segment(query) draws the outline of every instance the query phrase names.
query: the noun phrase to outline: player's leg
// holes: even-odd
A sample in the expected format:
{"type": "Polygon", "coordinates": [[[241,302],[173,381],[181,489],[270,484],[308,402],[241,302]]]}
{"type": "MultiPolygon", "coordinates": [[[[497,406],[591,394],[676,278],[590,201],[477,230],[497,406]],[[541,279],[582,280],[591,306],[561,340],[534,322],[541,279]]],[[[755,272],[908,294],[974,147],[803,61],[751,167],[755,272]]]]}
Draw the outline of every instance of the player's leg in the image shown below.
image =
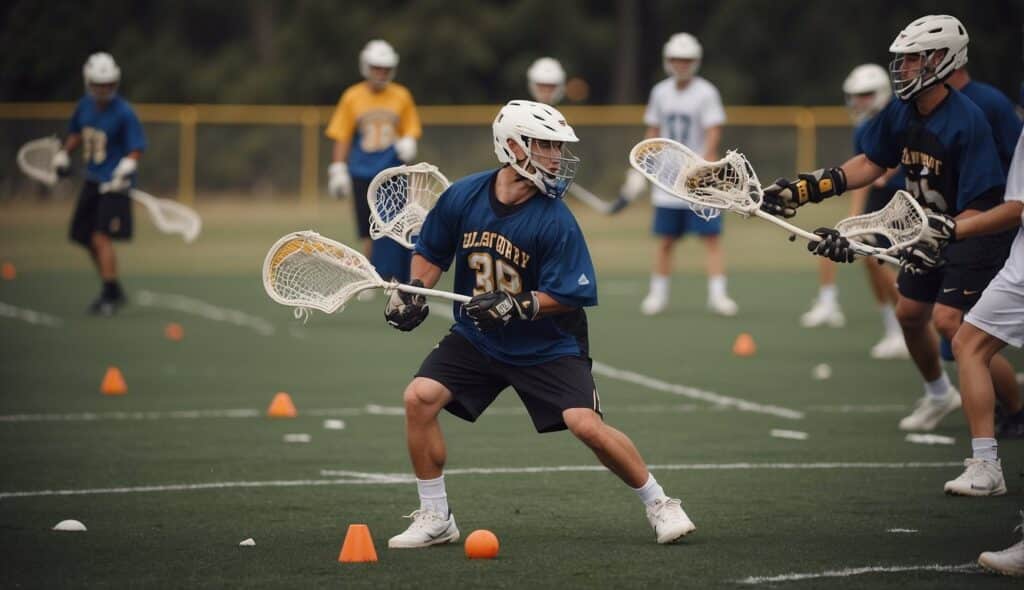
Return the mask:
{"type": "Polygon", "coordinates": [[[128,240],[132,237],[133,229],[132,206],[130,198],[126,194],[110,193],[99,196],[96,211],[96,222],[90,238],[90,245],[103,286],[100,296],[90,306],[89,311],[95,314],[107,316],[113,315],[119,307],[123,305],[126,299],[118,277],[114,240],[128,240]]]}
{"type": "Polygon", "coordinates": [[[899,295],[896,286],[896,274],[887,266],[878,264],[874,258],[864,258],[864,265],[868,278],[868,282],[880,313],[883,325],[883,338],[871,348],[871,357],[878,359],[909,359],[909,354],[895,310],[899,295]]]}
{"type": "Polygon", "coordinates": [[[698,235],[705,246],[706,262],[706,271],[708,279],[708,294],[707,305],[709,310],[716,314],[724,316],[734,316],[738,311],[738,306],[728,295],[724,251],[720,239],[723,223],[723,219],[721,215],[709,220],[705,220],[690,210],[684,210],[686,233],[694,233],[698,235]]]}
{"type": "Polygon", "coordinates": [[[654,213],[652,231],[656,240],[652,273],[649,291],[641,305],[641,310],[644,315],[656,315],[663,312],[667,308],[669,300],[673,253],[676,241],[682,236],[685,230],[684,210],[661,207],[654,207],[654,213]]]}
{"type": "Polygon", "coordinates": [[[845,318],[838,302],[838,288],[836,284],[836,263],[826,258],[820,257],[818,266],[819,290],[811,309],[801,316],[800,322],[803,327],[817,327],[821,326],[840,327],[845,326],[845,318]]]}
{"type": "Polygon", "coordinates": [[[361,244],[361,249],[363,253],[368,259],[372,258],[373,241],[370,237],[369,224],[370,215],[369,206],[367,199],[368,189],[373,179],[356,178],[352,177],[353,189],[353,204],[357,234],[361,244]]]}

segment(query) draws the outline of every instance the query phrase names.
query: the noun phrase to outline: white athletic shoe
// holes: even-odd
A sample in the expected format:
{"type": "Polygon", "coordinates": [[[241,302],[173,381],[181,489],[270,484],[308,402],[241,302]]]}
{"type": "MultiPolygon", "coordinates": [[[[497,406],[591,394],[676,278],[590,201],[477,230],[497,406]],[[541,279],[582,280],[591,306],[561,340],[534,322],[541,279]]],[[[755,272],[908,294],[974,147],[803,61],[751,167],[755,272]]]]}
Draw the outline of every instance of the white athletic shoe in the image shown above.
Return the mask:
{"type": "Polygon", "coordinates": [[[955,479],[946,482],[944,486],[945,493],[953,495],[970,496],[991,496],[1004,495],[1007,490],[1003,474],[999,460],[993,461],[983,459],[969,458],[964,461],[965,471],[955,479]]]}
{"type": "Polygon", "coordinates": [[[951,386],[943,396],[936,396],[926,395],[919,399],[913,412],[900,421],[899,428],[905,431],[932,431],[944,417],[961,407],[961,398],[958,390],[951,386]]]}
{"type": "Polygon", "coordinates": [[[726,295],[722,295],[717,297],[709,297],[707,304],[708,309],[714,314],[727,317],[735,316],[738,312],[738,306],[735,301],[726,295]]]}
{"type": "Polygon", "coordinates": [[[664,498],[646,507],[646,514],[649,521],[656,533],[658,544],[664,544],[671,543],[696,530],[696,527],[681,507],[681,500],[673,498],[664,498]]]}
{"type": "Polygon", "coordinates": [[[811,309],[802,315],[800,319],[801,326],[808,328],[827,326],[837,328],[842,328],[845,324],[845,317],[839,305],[833,302],[831,303],[819,299],[816,300],[811,309]]]}
{"type": "MultiPolygon", "coordinates": [[[[978,564],[987,570],[1003,575],[1014,576],[1024,576],[1024,539],[1006,549],[996,552],[983,552],[978,559],[978,564]]],[[[1024,521],[1022,524],[1017,526],[1014,530],[1024,532],[1024,521]]],[[[1024,512],[1022,512],[1022,518],[1024,518],[1024,512]]]]}
{"type": "Polygon", "coordinates": [[[886,334],[882,339],[871,348],[870,355],[872,358],[880,360],[896,360],[909,359],[910,355],[904,340],[902,333],[896,333],[886,334]]]}
{"type": "Polygon", "coordinates": [[[668,305],[668,299],[667,295],[651,292],[644,298],[641,304],[641,311],[643,315],[650,316],[657,315],[665,311],[668,305]]]}
{"type": "Polygon", "coordinates": [[[435,511],[423,509],[418,509],[404,518],[410,518],[414,521],[404,532],[389,539],[388,548],[419,548],[438,544],[455,543],[460,539],[460,534],[455,522],[453,514],[449,513],[447,518],[435,511]]]}

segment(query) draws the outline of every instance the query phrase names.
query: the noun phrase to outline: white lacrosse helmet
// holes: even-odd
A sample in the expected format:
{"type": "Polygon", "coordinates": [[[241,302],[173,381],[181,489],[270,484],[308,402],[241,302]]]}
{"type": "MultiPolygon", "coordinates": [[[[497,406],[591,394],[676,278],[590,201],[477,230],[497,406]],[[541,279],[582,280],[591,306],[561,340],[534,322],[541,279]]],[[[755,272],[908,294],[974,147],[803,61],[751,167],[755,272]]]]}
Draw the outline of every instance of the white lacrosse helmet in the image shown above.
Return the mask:
{"type": "Polygon", "coordinates": [[[534,100],[551,104],[557,104],[564,96],[566,80],[566,73],[558,60],[550,57],[540,57],[530,66],[527,72],[528,88],[534,100]],[[554,91],[548,100],[542,100],[541,91],[537,85],[549,85],[554,86],[554,91]]]}
{"type": "Polygon", "coordinates": [[[572,127],[568,125],[563,115],[555,107],[532,101],[514,100],[507,103],[499,112],[492,125],[496,155],[499,162],[510,166],[521,176],[533,182],[542,193],[551,198],[562,198],[574,179],[580,159],[570,153],[565,144],[579,141],[572,127]],[[558,167],[556,171],[531,163],[536,156],[532,149],[533,140],[563,143],[560,156],[550,158],[558,167]],[[519,146],[527,156],[522,163],[518,162],[508,143],[509,139],[519,146]]]}
{"type": "Polygon", "coordinates": [[[86,85],[93,84],[106,84],[119,82],[121,72],[114,59],[109,53],[99,52],[89,56],[83,67],[83,77],[86,85]]]}
{"type": "Polygon", "coordinates": [[[394,77],[396,68],[399,62],[399,56],[392,46],[386,41],[380,39],[376,39],[368,42],[359,55],[359,64],[360,72],[365,79],[369,80],[371,76],[370,69],[372,67],[388,68],[391,70],[388,78],[390,82],[394,77]]]}
{"type": "Polygon", "coordinates": [[[844,81],[842,88],[845,95],[846,103],[854,120],[858,123],[878,113],[884,108],[892,96],[889,75],[885,68],[876,64],[863,64],[854,68],[844,81]],[[872,98],[866,107],[859,105],[855,99],[856,95],[872,94],[872,98]]]}
{"type": "Polygon", "coordinates": [[[950,15],[928,15],[915,20],[900,32],[889,48],[889,52],[895,54],[889,68],[894,93],[902,100],[907,101],[911,100],[924,90],[942,82],[956,69],[966,65],[969,37],[965,28],[959,20],[950,15]],[[906,55],[919,55],[922,61],[921,67],[911,76],[906,77],[902,70],[906,55]],[[945,54],[936,63],[932,63],[936,53],[945,50],[945,54]]]}
{"type": "Polygon", "coordinates": [[[667,75],[681,80],[688,80],[697,73],[703,54],[702,47],[697,39],[689,33],[678,33],[671,36],[663,47],[663,66],[667,75]],[[670,64],[670,59],[688,59],[695,60],[688,73],[680,76],[670,64]]]}

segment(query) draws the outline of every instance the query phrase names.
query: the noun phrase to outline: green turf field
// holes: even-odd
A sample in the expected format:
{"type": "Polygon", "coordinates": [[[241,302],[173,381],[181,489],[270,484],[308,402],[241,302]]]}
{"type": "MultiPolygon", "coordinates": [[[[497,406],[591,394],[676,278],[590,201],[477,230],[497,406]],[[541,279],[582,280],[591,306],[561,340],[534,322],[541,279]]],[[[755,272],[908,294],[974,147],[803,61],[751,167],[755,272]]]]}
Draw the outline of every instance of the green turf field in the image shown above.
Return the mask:
{"type": "MultiPolygon", "coordinates": [[[[549,587],[1010,588],[1016,584],[965,566],[952,573],[919,566],[964,566],[985,550],[1009,546],[1023,487],[1024,443],[1010,440],[1001,447],[1009,494],[988,500],[945,497],[941,484],[959,474],[970,443],[962,414],[949,417],[935,433],[956,438],[954,446],[910,444],[895,426],[921,392],[910,363],[872,361],[867,352],[881,332],[861,268],[844,268],[839,277],[849,328],[804,330],[796,322],[814,295],[814,261],[776,229],[757,221],[729,218],[730,291],[742,309],[735,319],[712,318],[703,309],[705,290],[695,243],[684,245],[670,313],[654,320],[638,314],[648,268],[647,208],[640,206],[613,220],[579,212],[599,271],[601,305],[590,314],[592,351],[602,370],[597,379],[608,421],[631,436],[668,492],[680,497],[699,530],[677,546],[658,546],[636,498],[567,433],[535,435],[515,396],[508,393],[475,425],[444,416],[449,453],[448,494],[463,536],[480,527],[495,531],[503,545],[496,561],[468,561],[459,546],[399,551],[386,549],[386,538],[403,530],[417,501],[404,447],[401,391],[425,354],[448,329],[439,305],[418,331],[404,335],[385,326],[380,297],[334,316],[315,314],[304,324],[264,295],[259,272],[265,250],[284,232],[311,227],[346,241],[352,235],[347,203],[325,203],[315,212],[267,202],[202,205],[205,231],[194,246],[154,232],[140,209],[136,241],[120,251],[125,285],[133,303],[114,319],[87,318],[83,310],[99,287],[84,255],[64,239],[71,203],[0,205],[0,260],[17,264],[17,279],[0,282],[0,543],[0,587],[549,587]],[[368,523],[381,559],[376,564],[340,565],[336,558],[349,523],[368,523]],[[300,413],[295,420],[270,420],[261,415],[277,390],[290,392],[300,413]],[[121,367],[129,394],[105,398],[97,389],[109,365],[121,367]],[[751,332],[759,348],[753,359],[732,357],[730,346],[739,332],[751,332]],[[51,526],[68,517],[85,522],[87,533],[53,533],[51,526]],[[162,336],[168,321],[184,326],[185,340],[173,343],[162,336]],[[806,441],[772,437],[773,428],[808,433],[806,441]],[[812,367],[830,363],[832,379],[813,380],[812,367]],[[282,442],[288,433],[310,434],[308,445],[282,442]],[[772,576],[826,573],[839,576],[789,580],[772,576]],[[325,419],[344,420],[343,430],[324,429],[325,419]],[[888,571],[853,575],[874,566],[888,571]],[[238,547],[249,536],[257,546],[238,547]]],[[[799,218],[806,228],[843,216],[844,204],[832,204],[799,218]]]]}

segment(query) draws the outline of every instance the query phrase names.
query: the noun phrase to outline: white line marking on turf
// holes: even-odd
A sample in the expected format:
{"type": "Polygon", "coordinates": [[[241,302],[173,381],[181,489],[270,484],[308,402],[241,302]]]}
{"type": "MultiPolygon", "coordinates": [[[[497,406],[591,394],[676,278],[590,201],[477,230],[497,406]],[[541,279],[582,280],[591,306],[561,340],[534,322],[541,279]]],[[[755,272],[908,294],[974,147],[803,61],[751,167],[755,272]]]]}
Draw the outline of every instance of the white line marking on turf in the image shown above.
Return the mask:
{"type": "Polygon", "coordinates": [[[844,405],[815,405],[807,406],[806,410],[810,412],[837,413],[893,413],[902,412],[908,409],[907,405],[901,404],[855,405],[848,404],[844,405]]]}
{"type": "Polygon", "coordinates": [[[938,564],[924,565],[894,566],[871,566],[856,568],[848,568],[840,570],[830,570],[813,573],[793,573],[771,576],[750,577],[737,581],[740,583],[749,585],[828,578],[838,578],[877,573],[895,573],[925,571],[968,574],[981,573],[981,568],[972,562],[958,565],[942,565],[938,564]]]}
{"type": "MultiPolygon", "coordinates": [[[[109,488],[21,491],[0,492],[0,500],[8,498],[135,493],[172,492],[238,488],[299,487],[338,485],[398,484],[414,481],[414,475],[409,473],[377,473],[342,470],[320,470],[323,477],[340,477],[344,479],[246,481],[113,487],[109,488]]],[[[783,463],[681,464],[649,465],[650,470],[749,470],[762,469],[777,470],[800,469],[893,469],[944,468],[962,466],[961,462],[863,463],[783,463]]],[[[503,468],[467,468],[446,470],[444,475],[481,475],[542,473],[608,472],[605,467],[598,465],[570,465],[566,466],[503,468]]]]}
{"type": "Polygon", "coordinates": [[[25,308],[21,308],[7,303],[0,302],[0,317],[21,320],[34,325],[41,325],[49,327],[59,327],[63,324],[63,320],[55,316],[41,312],[25,308]]]}
{"type": "Polygon", "coordinates": [[[145,290],[141,290],[135,293],[135,303],[141,306],[168,309],[199,316],[214,321],[224,322],[252,329],[264,336],[272,335],[275,331],[273,324],[262,318],[247,314],[239,310],[220,307],[198,299],[178,294],[158,293],[145,290]]]}
{"type": "Polygon", "coordinates": [[[791,430],[777,429],[772,429],[769,434],[773,437],[796,440],[807,440],[809,435],[805,432],[791,430]]]}
{"type": "Polygon", "coordinates": [[[920,532],[916,529],[898,528],[887,529],[886,532],[896,534],[913,534],[920,532]]]}
{"type": "Polygon", "coordinates": [[[744,411],[773,415],[779,417],[797,420],[804,418],[804,413],[799,411],[772,405],[765,405],[737,398],[730,397],[692,387],[667,382],[631,371],[615,368],[595,360],[592,368],[594,374],[643,386],[653,390],[662,391],[694,399],[705,401],[721,407],[729,407],[744,411]]]}
{"type": "Polygon", "coordinates": [[[908,442],[919,444],[936,445],[953,445],[955,442],[955,438],[941,435],[931,434],[918,434],[912,433],[906,435],[905,440],[908,442]]]}

